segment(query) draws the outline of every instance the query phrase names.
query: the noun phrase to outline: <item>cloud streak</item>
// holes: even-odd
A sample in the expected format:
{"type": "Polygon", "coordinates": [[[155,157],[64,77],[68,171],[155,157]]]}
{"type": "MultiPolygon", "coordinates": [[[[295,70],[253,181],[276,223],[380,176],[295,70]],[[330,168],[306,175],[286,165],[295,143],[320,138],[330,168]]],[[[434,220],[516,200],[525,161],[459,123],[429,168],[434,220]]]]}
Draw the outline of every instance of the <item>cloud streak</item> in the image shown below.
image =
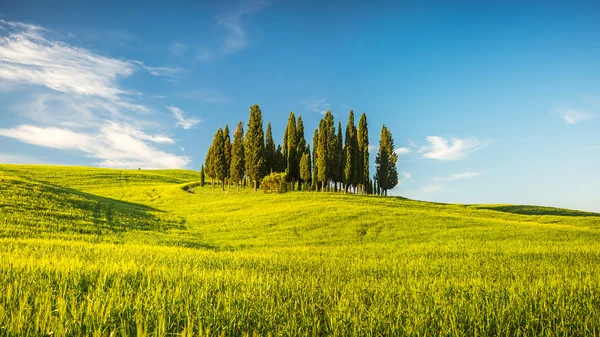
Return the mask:
{"type": "Polygon", "coordinates": [[[180,126],[184,129],[190,129],[194,127],[196,125],[201,122],[199,119],[191,118],[185,118],[184,113],[182,110],[174,106],[167,106],[167,109],[169,109],[177,120],[176,126],[180,126]]]}
{"type": "Polygon", "coordinates": [[[478,172],[461,172],[463,173],[453,174],[446,177],[439,177],[434,179],[434,181],[450,181],[457,180],[468,179],[480,176],[482,174],[478,172]]]}
{"type": "Polygon", "coordinates": [[[430,136],[426,138],[430,145],[428,145],[420,148],[419,151],[425,159],[426,158],[444,161],[451,161],[463,159],[473,152],[484,148],[489,145],[489,141],[482,141],[475,138],[465,138],[467,139],[453,138],[447,139],[437,136],[430,136]]]}
{"type": "Polygon", "coordinates": [[[41,127],[30,125],[24,125],[7,129],[0,129],[0,135],[31,144],[56,149],[81,151],[89,157],[99,159],[98,165],[105,167],[140,168],[182,168],[188,165],[190,161],[188,157],[172,155],[147,144],[146,142],[159,143],[174,143],[170,138],[158,135],[151,135],[126,125],[122,125],[114,123],[108,123],[103,125],[98,133],[94,134],[76,132],[66,128],[48,127],[41,127]]]}
{"type": "Polygon", "coordinates": [[[594,115],[586,112],[582,112],[574,109],[568,108],[560,108],[559,112],[564,121],[568,124],[578,124],[590,119],[594,118],[594,115]]]}

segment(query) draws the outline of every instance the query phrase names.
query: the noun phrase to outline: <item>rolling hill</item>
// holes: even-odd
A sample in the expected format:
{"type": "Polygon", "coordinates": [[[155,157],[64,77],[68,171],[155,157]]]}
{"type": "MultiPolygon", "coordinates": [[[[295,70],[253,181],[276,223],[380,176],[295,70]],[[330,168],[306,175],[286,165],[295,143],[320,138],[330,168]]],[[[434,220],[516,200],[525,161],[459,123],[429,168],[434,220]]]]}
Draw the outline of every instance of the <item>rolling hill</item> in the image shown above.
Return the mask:
{"type": "Polygon", "coordinates": [[[394,198],[311,192],[295,192],[278,195],[197,186],[198,172],[183,170],[120,170],[93,168],[26,165],[0,165],[0,335],[167,335],[336,335],[340,336],[439,335],[598,335],[600,328],[600,214],[552,208],[511,205],[449,205],[394,198]]]}

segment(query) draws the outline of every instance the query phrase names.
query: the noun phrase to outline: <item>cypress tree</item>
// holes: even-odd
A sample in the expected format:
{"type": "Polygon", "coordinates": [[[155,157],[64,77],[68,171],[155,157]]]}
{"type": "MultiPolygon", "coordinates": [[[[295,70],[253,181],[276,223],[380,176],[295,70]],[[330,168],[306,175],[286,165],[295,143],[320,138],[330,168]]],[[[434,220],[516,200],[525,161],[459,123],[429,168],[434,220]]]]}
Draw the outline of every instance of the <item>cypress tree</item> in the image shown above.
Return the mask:
{"type": "Polygon", "coordinates": [[[275,172],[277,172],[281,173],[285,172],[286,164],[285,159],[283,154],[283,150],[281,145],[278,145],[275,154],[275,172]]]}
{"type": "Polygon", "coordinates": [[[206,167],[205,168],[205,172],[211,179],[211,184],[214,189],[214,183],[215,173],[213,159],[213,153],[214,141],[213,139],[213,144],[210,146],[206,156],[205,163],[206,167]]]}
{"type": "Polygon", "coordinates": [[[273,140],[271,124],[270,121],[267,126],[266,134],[265,155],[265,164],[266,176],[272,172],[277,171],[275,167],[275,150],[276,152],[275,144],[273,140]]]}
{"type": "Polygon", "coordinates": [[[360,119],[358,129],[358,143],[359,153],[358,166],[359,184],[363,185],[362,186],[363,192],[364,193],[369,191],[365,191],[365,186],[370,186],[369,147],[369,142],[368,127],[367,118],[365,113],[363,113],[360,119]]]}
{"type": "Polygon", "coordinates": [[[356,186],[358,179],[357,180],[358,172],[357,164],[358,162],[358,148],[355,122],[354,121],[354,113],[352,109],[349,114],[348,122],[346,128],[346,136],[344,150],[345,157],[345,161],[344,178],[346,186],[346,193],[350,186],[356,186]]]}
{"type": "Polygon", "coordinates": [[[229,125],[226,125],[224,131],[224,136],[223,134],[224,139],[225,161],[226,159],[225,170],[225,177],[227,180],[227,184],[230,185],[230,174],[232,145],[231,143],[230,132],[228,126],[229,125]]]}
{"type": "Polygon", "coordinates": [[[244,122],[240,121],[237,126],[236,130],[234,132],[234,139],[232,147],[232,156],[230,170],[230,176],[237,186],[238,190],[245,175],[245,161],[244,140],[244,136],[243,123],[244,122]]]}
{"type": "MultiPolygon", "coordinates": [[[[301,176],[300,162],[306,151],[306,142],[305,137],[304,126],[303,121],[301,116],[297,117],[296,132],[296,155],[297,159],[296,162],[298,166],[298,177],[300,182],[306,182],[301,176]]],[[[299,183],[299,188],[301,185],[299,183]]]]}
{"type": "Polygon", "coordinates": [[[255,192],[258,188],[259,183],[263,176],[264,170],[264,158],[265,146],[263,126],[262,113],[259,106],[256,104],[250,108],[250,116],[248,124],[248,129],[245,140],[246,173],[250,179],[254,184],[254,190],[255,192]]]}
{"type": "Polygon", "coordinates": [[[343,143],[342,130],[341,121],[338,121],[338,126],[336,142],[336,184],[340,183],[340,191],[343,187],[344,175],[344,160],[345,162],[343,148],[344,144],[343,143]]]}
{"type": "Polygon", "coordinates": [[[334,180],[337,167],[336,162],[337,154],[336,156],[337,140],[335,126],[335,121],[333,115],[330,111],[327,111],[324,118],[328,135],[326,139],[327,143],[327,155],[328,169],[327,176],[329,181],[334,180]]]}
{"type": "Polygon", "coordinates": [[[215,178],[221,181],[222,185],[222,189],[224,190],[224,181],[226,176],[227,166],[226,168],[225,145],[225,140],[223,130],[220,127],[214,137],[213,146],[213,165],[215,172],[215,178]]]}
{"type": "Polygon", "coordinates": [[[312,165],[313,163],[312,172],[312,189],[317,191],[318,187],[318,169],[317,164],[318,166],[317,160],[318,156],[317,154],[319,143],[319,130],[315,128],[313,138],[313,156],[312,165]]]}
{"type": "Polygon", "coordinates": [[[296,119],[294,113],[290,112],[286,129],[287,137],[287,169],[286,171],[288,180],[292,183],[292,191],[295,183],[299,177],[299,166],[297,152],[297,136],[296,119]]]}
{"type": "Polygon", "coordinates": [[[327,129],[327,125],[324,119],[320,119],[319,130],[318,144],[317,155],[317,169],[318,174],[317,178],[321,183],[321,192],[325,192],[325,185],[329,178],[328,143],[328,139],[329,133],[327,129]]]}
{"type": "Polygon", "coordinates": [[[395,187],[398,183],[398,174],[396,165],[398,156],[394,151],[394,142],[391,133],[384,124],[381,133],[380,147],[376,159],[376,163],[378,182],[379,188],[382,194],[387,196],[387,191],[395,187]]]}
{"type": "Polygon", "coordinates": [[[205,183],[205,172],[204,165],[201,166],[200,177],[200,186],[203,187],[204,187],[205,183]]]}
{"type": "Polygon", "coordinates": [[[304,182],[310,181],[311,177],[310,162],[310,153],[305,152],[302,157],[301,161],[300,162],[300,174],[302,181],[306,181],[304,182]]]}

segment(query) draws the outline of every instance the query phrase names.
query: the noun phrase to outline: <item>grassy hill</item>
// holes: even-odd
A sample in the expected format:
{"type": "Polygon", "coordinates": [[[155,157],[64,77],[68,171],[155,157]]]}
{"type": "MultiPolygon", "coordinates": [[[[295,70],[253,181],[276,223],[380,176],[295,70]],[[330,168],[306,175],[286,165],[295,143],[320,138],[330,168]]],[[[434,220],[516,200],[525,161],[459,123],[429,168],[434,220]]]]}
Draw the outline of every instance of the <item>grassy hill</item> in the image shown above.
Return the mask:
{"type": "Polygon", "coordinates": [[[296,192],[279,195],[195,187],[198,172],[182,170],[148,171],[25,165],[0,165],[0,335],[202,335],[336,335],[340,336],[439,335],[600,335],[600,214],[542,207],[505,205],[447,205],[403,199],[310,192],[296,192]]]}

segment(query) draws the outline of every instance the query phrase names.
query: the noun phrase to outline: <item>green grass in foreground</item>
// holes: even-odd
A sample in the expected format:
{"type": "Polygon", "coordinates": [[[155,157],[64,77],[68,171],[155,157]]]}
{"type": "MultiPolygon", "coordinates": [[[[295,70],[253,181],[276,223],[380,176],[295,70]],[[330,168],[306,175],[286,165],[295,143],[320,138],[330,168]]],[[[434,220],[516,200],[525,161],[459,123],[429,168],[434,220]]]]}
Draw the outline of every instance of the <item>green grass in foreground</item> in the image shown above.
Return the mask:
{"type": "Polygon", "coordinates": [[[0,335],[108,336],[228,335],[335,335],[340,336],[443,335],[600,336],[600,218],[598,214],[529,206],[489,205],[445,205],[394,198],[299,192],[276,195],[231,190],[225,193],[211,187],[197,188],[187,192],[182,188],[198,180],[197,172],[176,170],[156,171],[127,171],[71,167],[0,165],[0,335]]]}

